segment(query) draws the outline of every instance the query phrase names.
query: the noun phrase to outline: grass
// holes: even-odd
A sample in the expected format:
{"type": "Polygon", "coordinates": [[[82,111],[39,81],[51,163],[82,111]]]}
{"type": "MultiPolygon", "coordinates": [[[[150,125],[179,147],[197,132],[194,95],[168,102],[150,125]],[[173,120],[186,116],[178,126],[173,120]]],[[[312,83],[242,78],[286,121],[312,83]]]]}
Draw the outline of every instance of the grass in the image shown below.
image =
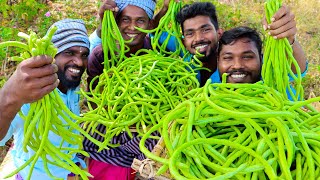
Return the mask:
{"type": "MultiPolygon", "coordinates": [[[[4,17],[4,13],[0,13],[1,24],[0,29],[0,42],[10,40],[16,40],[18,31],[26,32],[32,30],[42,36],[53,22],[65,18],[80,18],[85,21],[89,34],[93,32],[98,23],[97,16],[97,9],[98,3],[93,0],[76,1],[74,0],[56,0],[48,3],[45,7],[37,11],[37,15],[32,20],[28,20],[22,16],[16,19],[16,14],[24,15],[22,12],[8,11],[8,17],[4,17]],[[51,14],[50,18],[43,15],[49,10],[51,14]]],[[[305,52],[309,63],[309,71],[303,82],[305,89],[306,98],[312,91],[316,96],[320,96],[320,78],[318,78],[320,74],[320,26],[317,25],[320,18],[320,0],[286,0],[285,3],[289,6],[296,17],[298,32],[297,37],[305,52]]],[[[263,0],[211,0],[216,4],[221,28],[228,29],[236,26],[245,25],[253,27],[262,33],[261,20],[263,16],[263,0]]],[[[13,71],[16,64],[4,61],[12,54],[17,52],[5,49],[2,51],[0,50],[0,81],[0,88],[4,78],[7,79],[13,71]]],[[[2,155],[6,153],[8,147],[0,147],[0,163],[2,160],[2,155]]],[[[192,2],[192,0],[186,0],[184,1],[192,2]]],[[[24,10],[18,8],[19,11],[24,10]]]]}

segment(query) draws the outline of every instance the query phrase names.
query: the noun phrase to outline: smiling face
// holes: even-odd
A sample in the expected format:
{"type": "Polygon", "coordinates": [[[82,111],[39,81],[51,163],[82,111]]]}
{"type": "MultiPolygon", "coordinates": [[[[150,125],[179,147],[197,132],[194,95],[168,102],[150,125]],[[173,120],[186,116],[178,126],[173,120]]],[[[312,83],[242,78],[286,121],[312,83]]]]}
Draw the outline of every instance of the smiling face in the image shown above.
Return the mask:
{"type": "Polygon", "coordinates": [[[223,73],[228,73],[227,80],[228,83],[254,83],[260,81],[261,67],[261,61],[258,50],[254,42],[247,38],[241,38],[227,45],[222,45],[221,51],[220,51],[218,59],[218,67],[220,74],[221,78],[223,73]]]}
{"type": "Polygon", "coordinates": [[[78,46],[74,46],[63,51],[57,55],[55,57],[55,63],[57,64],[58,68],[58,72],[57,72],[60,83],[58,87],[61,91],[65,93],[68,89],[73,89],[80,85],[81,77],[85,70],[87,66],[88,60],[89,51],[88,48],[78,46]]]}
{"type": "Polygon", "coordinates": [[[151,25],[150,19],[146,13],[143,9],[136,6],[130,5],[128,5],[121,13],[118,18],[117,22],[121,33],[123,38],[128,41],[129,40],[133,39],[130,43],[126,44],[130,47],[139,45],[143,44],[144,38],[145,38],[146,34],[141,32],[134,28],[137,27],[144,29],[149,29],[151,25]]]}
{"type": "Polygon", "coordinates": [[[183,41],[186,48],[191,54],[196,54],[196,52],[198,52],[206,56],[207,57],[212,53],[216,51],[217,44],[219,39],[221,36],[221,30],[217,31],[211,21],[210,16],[199,15],[192,18],[186,19],[183,23],[183,27],[184,31],[183,33],[184,37],[183,41]]]}

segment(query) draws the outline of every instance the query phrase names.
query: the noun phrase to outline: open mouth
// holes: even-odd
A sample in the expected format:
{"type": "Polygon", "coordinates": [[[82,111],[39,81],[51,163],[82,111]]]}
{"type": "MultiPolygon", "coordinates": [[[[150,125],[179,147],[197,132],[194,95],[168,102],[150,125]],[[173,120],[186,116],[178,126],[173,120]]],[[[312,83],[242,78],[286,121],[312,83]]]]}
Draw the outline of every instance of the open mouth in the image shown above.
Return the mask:
{"type": "Polygon", "coordinates": [[[209,45],[199,45],[201,46],[197,46],[194,48],[198,51],[202,51],[200,50],[203,49],[207,47],[209,45]]]}
{"type": "Polygon", "coordinates": [[[127,36],[131,38],[135,38],[138,34],[137,33],[133,34],[129,33],[126,33],[127,36]]]}
{"type": "Polygon", "coordinates": [[[246,74],[233,74],[230,76],[234,79],[242,79],[246,77],[246,74]]]}
{"type": "Polygon", "coordinates": [[[245,72],[233,72],[229,74],[228,78],[228,82],[240,83],[244,83],[247,82],[247,78],[249,74],[245,72]]]}
{"type": "Polygon", "coordinates": [[[201,53],[206,51],[209,46],[209,44],[207,43],[198,43],[200,44],[193,45],[193,47],[197,52],[201,53]]]}
{"type": "Polygon", "coordinates": [[[81,70],[79,69],[74,68],[70,67],[69,69],[68,67],[68,73],[69,71],[71,75],[74,76],[79,76],[81,74],[81,70]]]}

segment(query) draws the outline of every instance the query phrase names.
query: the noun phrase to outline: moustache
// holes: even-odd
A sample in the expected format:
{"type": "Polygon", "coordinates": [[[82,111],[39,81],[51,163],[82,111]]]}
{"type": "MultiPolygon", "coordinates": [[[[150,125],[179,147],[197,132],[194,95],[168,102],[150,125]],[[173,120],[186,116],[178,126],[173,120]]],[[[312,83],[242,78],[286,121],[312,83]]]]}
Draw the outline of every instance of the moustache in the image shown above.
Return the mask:
{"type": "Polygon", "coordinates": [[[246,75],[251,74],[251,73],[242,69],[236,69],[234,70],[233,70],[226,72],[228,75],[229,76],[233,74],[245,74],[246,75]]]}
{"type": "Polygon", "coordinates": [[[67,65],[64,67],[64,71],[65,71],[69,68],[79,69],[81,71],[79,72],[84,72],[85,68],[81,66],[73,65],[67,65]]]}

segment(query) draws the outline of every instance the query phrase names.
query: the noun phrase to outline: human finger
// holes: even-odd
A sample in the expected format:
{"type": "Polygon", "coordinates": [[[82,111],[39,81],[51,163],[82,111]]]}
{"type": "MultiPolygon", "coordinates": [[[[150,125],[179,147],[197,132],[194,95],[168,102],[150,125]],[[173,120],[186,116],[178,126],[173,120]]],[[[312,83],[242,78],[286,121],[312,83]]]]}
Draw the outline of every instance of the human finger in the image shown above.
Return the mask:
{"type": "Polygon", "coordinates": [[[37,81],[37,88],[42,88],[55,83],[56,82],[58,78],[57,74],[51,74],[53,75],[44,76],[36,79],[37,81]]]}
{"type": "Polygon", "coordinates": [[[291,40],[293,36],[294,37],[297,31],[297,29],[295,28],[291,28],[284,31],[280,31],[282,32],[275,34],[274,32],[274,35],[271,35],[276,39],[291,38],[291,40]]]}
{"type": "Polygon", "coordinates": [[[33,102],[34,102],[40,99],[51,92],[56,88],[57,88],[60,82],[58,78],[54,83],[48,84],[40,88],[35,89],[32,93],[28,101],[28,103],[33,102]]]}
{"type": "Polygon", "coordinates": [[[285,16],[290,13],[290,10],[288,6],[284,5],[283,4],[273,16],[272,15],[271,22],[272,22],[276,21],[280,19],[284,16],[285,16]]]}
{"type": "Polygon", "coordinates": [[[45,65],[51,64],[53,62],[53,58],[49,56],[45,55],[40,55],[42,56],[36,56],[25,60],[20,63],[21,65],[19,66],[25,66],[29,68],[32,68],[41,67],[45,65]]]}
{"type": "Polygon", "coordinates": [[[297,33],[296,22],[293,20],[288,20],[282,19],[282,22],[280,22],[278,21],[271,25],[270,24],[270,29],[269,34],[273,36],[278,36],[280,38],[293,36],[297,33]],[[283,35],[280,35],[281,34],[283,35]]]}
{"type": "Polygon", "coordinates": [[[111,0],[108,0],[104,1],[104,2],[99,9],[99,16],[102,21],[104,14],[104,13],[106,10],[110,10],[116,12],[118,12],[119,8],[117,7],[115,2],[111,0]]]}
{"type": "Polygon", "coordinates": [[[287,14],[281,18],[273,21],[269,26],[270,31],[271,30],[274,30],[279,28],[285,25],[286,25],[290,24],[295,26],[296,24],[295,19],[295,15],[293,13],[289,13],[287,14]]]}
{"type": "Polygon", "coordinates": [[[39,67],[32,67],[24,66],[20,67],[20,72],[21,72],[27,75],[31,78],[38,78],[46,76],[55,74],[58,70],[58,68],[56,64],[46,64],[46,65],[39,67]]]}
{"type": "Polygon", "coordinates": [[[265,15],[264,16],[261,22],[264,30],[266,31],[268,27],[268,25],[265,15]]]}

